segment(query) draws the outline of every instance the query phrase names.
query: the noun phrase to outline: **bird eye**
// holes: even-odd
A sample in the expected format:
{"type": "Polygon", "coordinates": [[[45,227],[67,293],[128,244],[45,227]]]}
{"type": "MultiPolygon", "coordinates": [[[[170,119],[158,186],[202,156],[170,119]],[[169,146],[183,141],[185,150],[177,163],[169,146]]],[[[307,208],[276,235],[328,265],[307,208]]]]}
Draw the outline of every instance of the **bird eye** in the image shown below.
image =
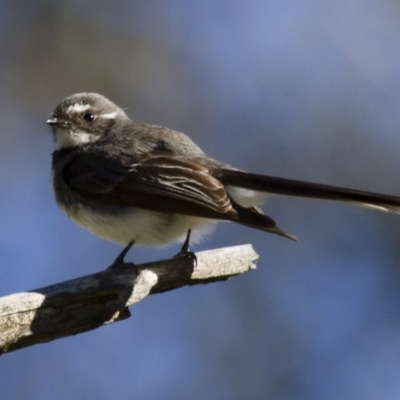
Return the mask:
{"type": "Polygon", "coordinates": [[[88,122],[93,122],[95,118],[95,115],[91,113],[86,113],[83,115],[83,119],[88,122]]]}

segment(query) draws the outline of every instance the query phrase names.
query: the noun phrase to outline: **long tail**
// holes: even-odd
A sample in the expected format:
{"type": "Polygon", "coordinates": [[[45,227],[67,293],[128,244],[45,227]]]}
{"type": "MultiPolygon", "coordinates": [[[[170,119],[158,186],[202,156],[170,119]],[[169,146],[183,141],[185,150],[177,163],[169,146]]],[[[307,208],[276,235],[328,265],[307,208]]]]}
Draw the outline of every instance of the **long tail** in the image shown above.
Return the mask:
{"type": "Polygon", "coordinates": [[[224,185],[229,185],[246,189],[275,194],[300,197],[340,201],[367,208],[400,214],[400,197],[393,196],[374,193],[350,189],[320,184],[274,177],[250,173],[238,170],[224,169],[220,177],[218,177],[224,185]]]}

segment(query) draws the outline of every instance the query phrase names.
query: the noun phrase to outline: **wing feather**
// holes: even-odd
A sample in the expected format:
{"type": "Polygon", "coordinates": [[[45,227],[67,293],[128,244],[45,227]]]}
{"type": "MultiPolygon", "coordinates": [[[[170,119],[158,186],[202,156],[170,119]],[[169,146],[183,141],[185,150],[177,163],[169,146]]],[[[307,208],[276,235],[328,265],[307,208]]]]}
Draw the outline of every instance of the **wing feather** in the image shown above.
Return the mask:
{"type": "Polygon", "coordinates": [[[96,154],[75,157],[64,169],[64,179],[71,189],[91,201],[101,200],[103,204],[113,205],[117,202],[124,206],[139,207],[159,211],[161,201],[165,212],[171,212],[215,218],[222,218],[232,210],[231,201],[222,183],[211,175],[205,166],[175,156],[153,153],[141,158],[139,162],[132,164],[124,164],[118,159],[114,159],[96,154]]]}

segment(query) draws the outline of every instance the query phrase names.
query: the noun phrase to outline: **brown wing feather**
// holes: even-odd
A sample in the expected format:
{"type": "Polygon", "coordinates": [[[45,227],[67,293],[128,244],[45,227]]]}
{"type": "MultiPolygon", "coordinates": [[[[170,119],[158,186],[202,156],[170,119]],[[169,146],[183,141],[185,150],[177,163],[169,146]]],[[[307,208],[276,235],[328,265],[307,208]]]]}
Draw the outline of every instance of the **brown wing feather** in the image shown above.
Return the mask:
{"type": "Polygon", "coordinates": [[[228,219],[233,210],[231,201],[221,182],[208,173],[208,169],[196,163],[181,159],[177,157],[163,155],[157,156],[153,155],[142,159],[139,163],[132,165],[131,169],[124,179],[114,186],[112,196],[116,196],[122,204],[132,206],[151,209],[159,211],[161,202],[166,212],[171,212],[213,218],[228,219]]]}
{"type": "Polygon", "coordinates": [[[208,169],[196,163],[172,156],[155,153],[143,157],[140,162],[123,164],[120,159],[113,159],[97,154],[77,156],[64,168],[63,176],[70,189],[76,192],[89,201],[101,200],[103,204],[112,205],[116,203],[125,206],[138,207],[158,211],[161,203],[164,210],[168,212],[202,216],[212,218],[229,219],[229,214],[233,212],[231,201],[221,182],[208,173],[208,169]]]}
{"type": "Polygon", "coordinates": [[[182,214],[214,219],[233,221],[254,228],[294,239],[294,237],[277,227],[274,221],[255,207],[245,208],[236,203],[230,198],[223,185],[218,179],[211,175],[207,167],[191,161],[170,155],[152,153],[141,158],[140,162],[125,165],[121,163],[120,159],[113,160],[108,157],[94,156],[77,157],[64,169],[64,178],[71,189],[77,193],[87,201],[98,202],[104,205],[116,205],[140,208],[168,213],[182,214]]]}

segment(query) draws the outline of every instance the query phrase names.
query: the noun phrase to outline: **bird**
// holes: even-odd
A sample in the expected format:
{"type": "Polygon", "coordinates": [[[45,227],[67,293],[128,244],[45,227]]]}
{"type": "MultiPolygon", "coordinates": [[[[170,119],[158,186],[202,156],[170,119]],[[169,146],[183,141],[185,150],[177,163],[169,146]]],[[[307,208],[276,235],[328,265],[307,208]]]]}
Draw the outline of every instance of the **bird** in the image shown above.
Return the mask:
{"type": "Polygon", "coordinates": [[[160,126],[135,121],[128,117],[124,110],[99,93],[82,92],[65,98],[54,110],[51,117],[45,122],[52,127],[55,140],[55,149],[52,155],[52,178],[55,197],[59,207],[76,223],[102,238],[125,246],[112,266],[123,265],[125,255],[133,245],[162,246],[177,242],[184,242],[179,255],[194,254],[189,251],[189,241],[195,242],[211,231],[217,221],[229,221],[297,241],[296,236],[278,227],[274,220],[265,214],[260,207],[270,194],[338,201],[381,211],[400,213],[400,197],[374,193],[247,172],[207,156],[186,134],[160,126]]]}

